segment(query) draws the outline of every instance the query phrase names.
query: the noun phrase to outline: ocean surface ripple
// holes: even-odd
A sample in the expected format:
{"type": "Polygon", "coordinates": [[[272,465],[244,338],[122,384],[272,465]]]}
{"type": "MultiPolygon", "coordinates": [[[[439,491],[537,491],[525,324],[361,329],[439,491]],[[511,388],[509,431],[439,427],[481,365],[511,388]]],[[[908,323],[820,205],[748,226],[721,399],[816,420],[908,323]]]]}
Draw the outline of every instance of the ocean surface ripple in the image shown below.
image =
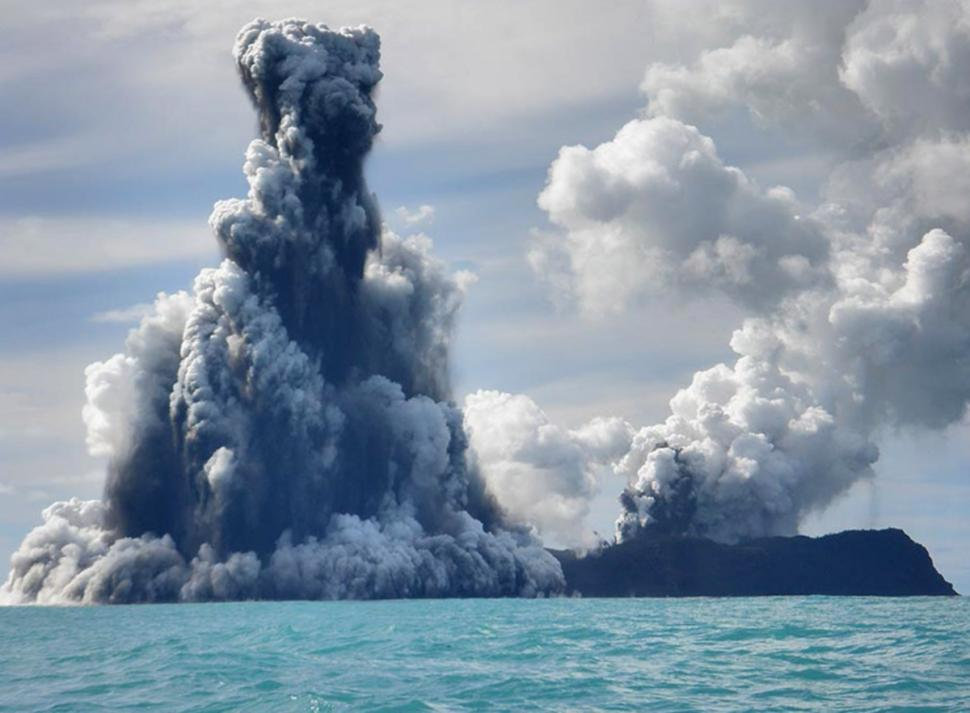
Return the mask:
{"type": "Polygon", "coordinates": [[[970,711],[970,602],[964,598],[917,598],[901,599],[804,597],[732,599],[662,599],[440,600],[364,602],[291,602],[68,608],[0,608],[0,711],[453,711],[470,710],[829,711],[970,711]]]}

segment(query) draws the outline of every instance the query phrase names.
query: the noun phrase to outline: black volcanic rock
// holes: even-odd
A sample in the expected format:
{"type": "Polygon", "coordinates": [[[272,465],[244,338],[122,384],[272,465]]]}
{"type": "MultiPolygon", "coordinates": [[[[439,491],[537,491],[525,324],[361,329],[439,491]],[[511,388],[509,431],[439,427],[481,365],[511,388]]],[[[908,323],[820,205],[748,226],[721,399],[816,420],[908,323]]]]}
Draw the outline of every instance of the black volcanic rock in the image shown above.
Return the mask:
{"type": "Polygon", "coordinates": [[[891,596],[928,595],[956,595],[954,588],[936,570],[926,549],[899,529],[854,530],[813,538],[803,536],[762,538],[730,546],[706,539],[665,536],[643,536],[581,556],[569,551],[552,551],[563,567],[568,593],[597,597],[642,596],[748,596],[771,595],[868,595],[891,596]]]}

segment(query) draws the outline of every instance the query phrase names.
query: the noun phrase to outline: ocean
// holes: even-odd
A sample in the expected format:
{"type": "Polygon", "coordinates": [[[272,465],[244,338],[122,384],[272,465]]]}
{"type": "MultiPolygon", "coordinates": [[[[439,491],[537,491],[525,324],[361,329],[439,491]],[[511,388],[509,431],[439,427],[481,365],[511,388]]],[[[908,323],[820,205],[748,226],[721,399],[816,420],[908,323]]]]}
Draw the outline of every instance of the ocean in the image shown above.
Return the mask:
{"type": "Polygon", "coordinates": [[[789,597],[785,598],[684,599],[425,600],[365,602],[273,602],[61,608],[0,608],[0,711],[485,711],[575,710],[672,711],[970,711],[970,601],[965,598],[904,598],[789,597]]]}

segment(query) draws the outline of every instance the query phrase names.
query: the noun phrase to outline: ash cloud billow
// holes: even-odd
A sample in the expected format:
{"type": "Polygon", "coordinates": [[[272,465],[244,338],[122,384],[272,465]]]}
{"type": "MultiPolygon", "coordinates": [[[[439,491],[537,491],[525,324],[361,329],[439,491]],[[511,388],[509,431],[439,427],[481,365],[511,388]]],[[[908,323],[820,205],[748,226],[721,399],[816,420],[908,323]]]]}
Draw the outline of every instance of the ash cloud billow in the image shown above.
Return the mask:
{"type": "Polygon", "coordinates": [[[508,524],[468,456],[462,413],[450,401],[447,349],[463,286],[431,256],[426,238],[404,239],[382,230],[378,208],[363,179],[362,164],[379,129],[371,94],[380,79],[378,36],[368,27],[338,30],[294,20],[275,23],[257,20],[241,30],[234,51],[239,72],[258,113],[261,136],[250,144],[245,157],[248,197],[218,202],[209,221],[226,256],[220,267],[201,272],[191,292],[160,296],[151,313],[129,336],[123,353],[88,367],[84,415],[91,452],[108,458],[109,470],[103,500],[55,502],[16,552],[0,597],[8,603],[132,602],[262,598],[318,598],[477,595],[536,595],[559,592],[563,586],[561,566],[522,527],[508,524]]]}

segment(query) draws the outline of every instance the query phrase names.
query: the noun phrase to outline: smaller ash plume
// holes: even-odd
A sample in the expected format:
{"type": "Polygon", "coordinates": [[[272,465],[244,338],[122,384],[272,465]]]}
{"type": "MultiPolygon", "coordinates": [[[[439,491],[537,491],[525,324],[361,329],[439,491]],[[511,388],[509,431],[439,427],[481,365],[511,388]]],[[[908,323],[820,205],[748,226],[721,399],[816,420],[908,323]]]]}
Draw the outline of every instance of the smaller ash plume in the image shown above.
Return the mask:
{"type": "Polygon", "coordinates": [[[529,257],[538,274],[593,315],[662,293],[688,299],[701,293],[732,301],[750,314],[730,340],[735,359],[700,372],[670,401],[670,414],[662,423],[639,430],[614,470],[627,482],[616,532],[620,540],[654,532],[708,537],[729,542],[766,535],[793,535],[806,514],[824,509],[857,482],[873,477],[880,439],[900,428],[941,429],[964,419],[970,399],[970,8],[967,3],[851,1],[816,6],[739,2],[697,32],[716,41],[687,64],[652,64],[641,86],[648,101],[643,113],[598,147],[563,146],[538,201],[555,229],[537,240],[529,257]],[[799,146],[810,145],[831,164],[819,206],[803,205],[787,187],[762,188],[740,168],[722,162],[713,138],[723,118],[745,116],[799,146]]]}

